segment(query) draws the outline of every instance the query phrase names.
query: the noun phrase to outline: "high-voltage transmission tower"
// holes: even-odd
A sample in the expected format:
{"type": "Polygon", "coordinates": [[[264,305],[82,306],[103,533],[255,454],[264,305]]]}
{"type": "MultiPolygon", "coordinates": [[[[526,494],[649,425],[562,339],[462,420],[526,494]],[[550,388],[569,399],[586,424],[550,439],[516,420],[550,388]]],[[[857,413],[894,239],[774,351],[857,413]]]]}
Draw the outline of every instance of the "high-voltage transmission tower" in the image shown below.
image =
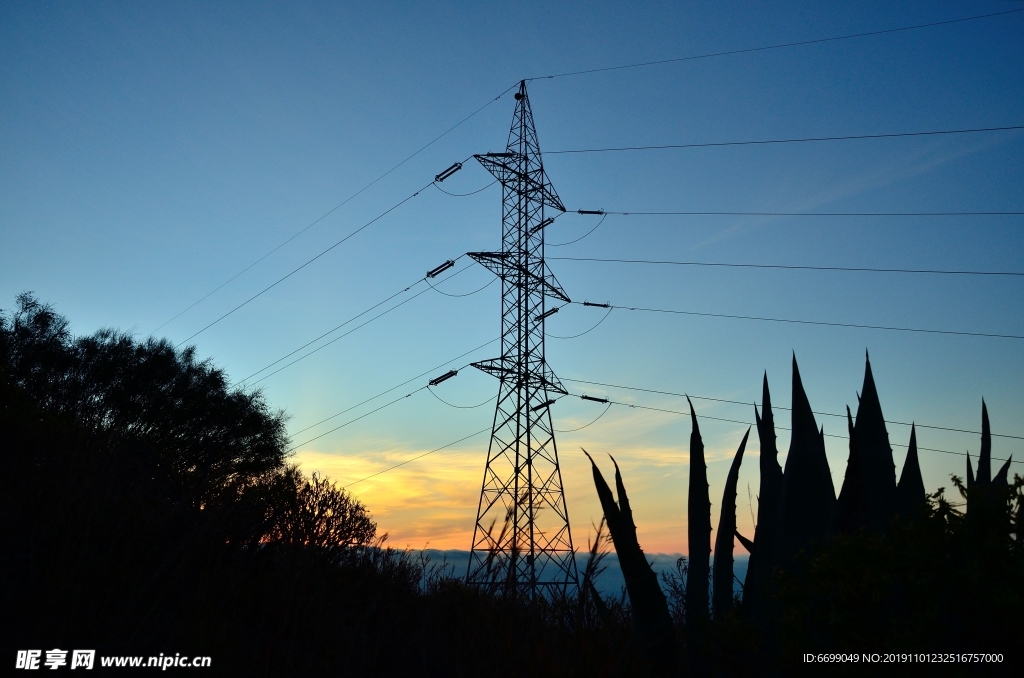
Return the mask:
{"type": "Polygon", "coordinates": [[[559,309],[546,306],[548,298],[569,304],[570,300],[544,262],[544,230],[553,220],[545,211],[566,212],[545,172],[524,80],[515,96],[517,103],[505,152],[473,156],[502,184],[502,246],[499,252],[472,252],[468,255],[501,278],[502,286],[501,357],[473,363],[473,367],[498,377],[500,383],[466,579],[473,584],[529,598],[556,592],[576,593],[577,570],[550,409],[557,395],[568,394],[545,361],[545,320],[559,309]]]}

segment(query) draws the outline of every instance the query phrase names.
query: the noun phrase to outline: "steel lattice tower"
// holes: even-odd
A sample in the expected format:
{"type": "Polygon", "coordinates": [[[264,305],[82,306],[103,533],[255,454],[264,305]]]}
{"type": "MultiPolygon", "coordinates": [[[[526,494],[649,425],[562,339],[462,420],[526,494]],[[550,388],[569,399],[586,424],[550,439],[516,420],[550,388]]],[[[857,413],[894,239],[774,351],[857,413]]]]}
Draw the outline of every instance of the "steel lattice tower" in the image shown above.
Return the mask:
{"type": "Polygon", "coordinates": [[[554,219],[545,217],[545,209],[566,212],[545,172],[525,84],[523,80],[515,97],[516,107],[505,153],[476,154],[475,158],[502,183],[502,247],[500,252],[472,252],[467,254],[501,278],[502,284],[502,357],[473,363],[474,367],[500,378],[500,382],[466,581],[519,596],[531,597],[558,592],[576,593],[577,571],[550,409],[556,395],[568,394],[545,361],[545,319],[558,309],[545,307],[547,297],[569,304],[570,300],[544,262],[544,230],[554,219]]]}

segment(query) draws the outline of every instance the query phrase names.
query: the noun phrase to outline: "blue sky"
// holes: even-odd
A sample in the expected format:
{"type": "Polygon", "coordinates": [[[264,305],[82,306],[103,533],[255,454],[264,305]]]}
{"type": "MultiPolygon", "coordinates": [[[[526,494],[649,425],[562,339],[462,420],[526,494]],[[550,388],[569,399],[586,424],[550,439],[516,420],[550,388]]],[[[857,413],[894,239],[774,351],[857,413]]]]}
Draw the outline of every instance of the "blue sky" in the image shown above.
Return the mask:
{"type": "MultiPolygon", "coordinates": [[[[641,11],[616,3],[372,3],[308,3],[5,3],[0,10],[0,307],[29,289],[67,315],[80,334],[112,325],[143,337],[489,101],[486,108],[157,333],[178,343],[421,187],[457,159],[504,147],[513,107],[512,93],[493,99],[521,78],[828,37],[1019,9],[1020,2],[794,3],[647,3],[641,11]]],[[[975,21],[856,39],[530,82],[529,91],[543,151],[1024,125],[1024,12],[975,21]]],[[[575,340],[549,339],[548,360],[560,377],[754,402],[766,370],[778,405],[788,405],[792,353],[796,353],[813,408],[835,414],[855,405],[869,349],[886,418],[977,431],[984,396],[995,432],[1024,437],[1024,341],[647,314],[616,309],[601,326],[575,340]]],[[[547,171],[569,210],[861,212],[1024,211],[1024,134],[1013,132],[764,146],[545,156],[547,171]]],[[[552,260],[550,265],[573,300],[739,315],[1024,335],[1024,278],[662,267],[552,260]]],[[[880,218],[610,216],[590,236],[547,255],[797,265],[1021,271],[1024,252],[1024,217],[880,218]]],[[[449,197],[431,187],[190,342],[239,380],[407,286],[447,258],[499,246],[500,198],[497,185],[466,198],[449,197]]],[[[297,431],[498,336],[498,285],[453,299],[430,291],[258,385],[297,431]]],[[[688,421],[678,415],[614,406],[594,425],[559,437],[572,525],[580,543],[600,513],[580,447],[614,454],[623,466],[646,551],[684,552],[688,421]]],[[[398,544],[456,549],[469,543],[487,436],[481,436],[352,487],[398,544]]],[[[424,391],[299,449],[296,460],[348,483],[489,426],[492,406],[451,409],[424,391]]],[[[743,425],[703,420],[714,506],[743,425]]],[[[468,369],[436,391],[453,405],[476,405],[497,393],[494,379],[468,369]]],[[[686,410],[680,398],[568,382],[573,391],[651,407],[686,410]]],[[[949,487],[949,473],[964,473],[963,456],[921,451],[926,488],[949,487]]],[[[978,435],[918,429],[919,445],[959,453],[978,450],[978,435]]],[[[591,327],[603,312],[572,305],[548,322],[551,334],[574,335],[591,327]]],[[[599,405],[566,398],[554,410],[557,429],[581,427],[602,412],[599,405]]],[[[549,244],[573,240],[594,226],[595,218],[567,214],[548,233],[549,244]]],[[[757,489],[756,435],[741,473],[741,529],[752,529],[745,488],[757,489]]],[[[473,192],[491,181],[482,168],[469,164],[442,186],[453,193],[473,192]]],[[[697,414],[753,422],[752,407],[696,400],[697,414]]],[[[471,267],[441,287],[452,294],[470,293],[492,280],[484,269],[471,267]]],[[[837,486],[844,472],[846,441],[830,437],[827,450],[837,486]]],[[[1022,440],[997,437],[994,456],[1024,460],[1022,440]]],[[[899,471],[910,430],[889,426],[899,471]]],[[[824,416],[825,433],[844,434],[843,420],[824,416]]],[[[333,420],[336,425],[367,411],[386,397],[333,420]]],[[[453,364],[493,356],[493,345],[453,364]]],[[[295,435],[296,445],[330,427],[295,435]]]]}

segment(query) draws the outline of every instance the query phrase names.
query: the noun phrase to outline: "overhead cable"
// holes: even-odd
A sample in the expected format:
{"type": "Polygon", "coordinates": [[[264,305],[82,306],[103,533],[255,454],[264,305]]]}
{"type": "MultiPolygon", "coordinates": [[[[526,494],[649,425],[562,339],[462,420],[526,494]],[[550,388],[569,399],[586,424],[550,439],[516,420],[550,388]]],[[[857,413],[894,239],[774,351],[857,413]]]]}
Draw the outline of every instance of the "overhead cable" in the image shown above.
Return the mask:
{"type": "MultiPolygon", "coordinates": [[[[606,407],[597,417],[585,425],[571,429],[555,429],[555,432],[560,433],[566,433],[580,431],[594,424],[599,420],[610,410],[612,403],[606,401],[606,407]]],[[[583,399],[590,400],[595,400],[592,398],[587,398],[584,396],[579,396],[583,399]]]]}
{"type": "Polygon", "coordinates": [[[366,417],[414,395],[420,391],[428,389],[428,386],[423,386],[419,388],[395,399],[329,430],[287,450],[286,454],[294,451],[304,446],[366,417]]]}
{"type": "Polygon", "coordinates": [[[1018,130],[1024,129],[1024,125],[1007,126],[931,131],[850,135],[739,141],[711,142],[615,147],[545,151],[545,155],[637,151],[681,149],[781,144],[857,140],[953,135],[1018,130]]]}
{"type": "MultiPolygon", "coordinates": [[[[634,409],[641,409],[684,416],[690,417],[692,412],[686,411],[686,412],[620,402],[609,400],[610,404],[617,405],[634,409]]],[[[711,416],[702,414],[699,418],[737,424],[745,426],[752,426],[751,422],[711,416]]],[[[969,456],[968,453],[955,452],[941,449],[917,446],[918,450],[941,453],[960,456],[969,456]]],[[[849,440],[848,436],[824,433],[823,436],[844,440],[849,440]]],[[[890,445],[898,447],[906,448],[909,446],[896,443],[890,443],[890,445]]],[[[777,429],[791,431],[790,427],[776,426],[777,429]]],[[[993,461],[1007,461],[1007,459],[993,458],[993,461]]],[[[1024,461],[1012,461],[1012,463],[1024,463],[1024,461]]]]}
{"type": "MultiPolygon", "coordinates": [[[[584,394],[573,394],[582,399],[599,402],[606,405],[604,411],[596,418],[584,426],[576,429],[562,430],[555,431],[564,433],[578,431],[595,423],[607,413],[612,405],[616,405],[638,409],[642,409],[687,416],[691,413],[612,401],[602,398],[590,397],[584,394]]],[[[450,443],[413,457],[397,464],[343,486],[343,489],[388,472],[469,439],[492,430],[489,426],[450,443]]],[[[703,419],[710,419],[747,426],[751,426],[750,422],[720,418],[704,415],[698,415],[703,419]]],[[[967,454],[932,448],[918,446],[918,450],[943,453],[960,456],[968,456],[967,454]]],[[[824,434],[825,436],[847,440],[847,437],[831,434],[824,434]]],[[[565,380],[586,383],[597,383],[578,380],[565,380]]],[[[781,430],[792,430],[786,427],[779,426],[781,430]]],[[[899,448],[908,446],[892,443],[899,448]]],[[[1007,461],[1003,459],[993,458],[993,461],[1007,461]]],[[[1011,463],[1024,463],[1019,460],[1011,463]]]]}
{"type": "Polygon", "coordinates": [[[293,275],[331,251],[371,225],[415,197],[421,192],[433,184],[426,185],[378,215],[302,264],[232,309],[176,345],[176,349],[223,320],[293,275]]]}
{"type": "MultiPolygon", "coordinates": [[[[768,211],[632,211],[628,212],[620,211],[601,212],[608,215],[631,216],[772,216],[795,217],[948,217],[971,216],[1024,216],[1024,211],[947,211],[925,212],[790,212],[768,211]]],[[[578,210],[580,214],[585,214],[584,210],[578,210]]]]}
{"type": "Polygon", "coordinates": [[[481,106],[398,163],[374,179],[331,209],[307,225],[239,272],[155,329],[154,333],[196,306],[203,301],[273,254],[310,228],[324,219],[380,181],[444,137],[488,107],[518,85],[518,81],[481,106]]]}
{"type": "MultiPolygon", "coordinates": [[[[482,286],[470,292],[458,294],[448,293],[440,289],[428,280],[426,281],[429,287],[442,295],[454,298],[460,298],[474,295],[482,291],[487,288],[499,278],[495,277],[482,286]]],[[[460,273],[470,267],[459,270],[460,273]]]]}
{"type": "MultiPolygon", "coordinates": [[[[434,397],[440,399],[430,388],[457,375],[460,370],[450,370],[449,372],[437,378],[431,380],[425,385],[378,407],[329,430],[287,450],[286,454],[294,451],[325,436],[395,404],[412,396],[421,391],[426,390],[430,391],[434,397]]],[[[454,408],[459,406],[450,405],[454,408]]]]}
{"type": "MultiPolygon", "coordinates": [[[[972,332],[936,329],[902,327],[832,322],[738,315],[704,312],[623,306],[610,304],[603,307],[641,312],[708,317],[793,324],[893,331],[933,334],[1024,340],[1024,335],[972,332]]],[[[593,306],[598,304],[587,304],[593,306]]]]}
{"type": "MultiPolygon", "coordinates": [[[[637,391],[670,396],[703,400],[746,406],[759,406],[758,402],[747,402],[690,394],[643,388],[609,383],[566,378],[562,377],[563,381],[627,390],[637,391]]],[[[924,424],[916,422],[911,423],[894,420],[885,420],[886,423],[907,426],[915,425],[922,428],[978,435],[982,433],[978,431],[924,424]]],[[[846,419],[846,414],[817,411],[812,412],[817,415],[846,419]]],[[[1020,440],[1024,440],[1024,436],[1005,434],[991,433],[992,437],[997,437],[1020,440]]],[[[773,403],[772,408],[789,411],[791,408],[786,407],[773,403]]]]}
{"type": "Polygon", "coordinates": [[[291,356],[338,330],[398,296],[410,290],[417,285],[424,281],[424,277],[418,280],[347,320],[310,341],[244,378],[238,383],[240,384],[263,372],[291,356]]]}
{"type": "MultiPolygon", "coordinates": [[[[272,372],[251,383],[255,384],[261,382],[302,361],[332,344],[355,332],[378,319],[394,311],[429,291],[428,289],[424,289],[376,315],[346,332],[330,340],[272,372]]],[[[381,302],[320,336],[316,339],[293,351],[264,368],[260,372],[265,370],[299,351],[370,311],[386,302],[381,302]]],[[[449,280],[473,266],[469,265],[445,278],[442,282],[449,280]]],[[[433,289],[428,279],[424,278],[403,291],[407,291],[420,282],[426,282],[433,289]]],[[[387,299],[389,300],[403,292],[398,292],[387,299]]],[[[258,372],[247,378],[255,376],[258,372]]]]}
{"type": "Polygon", "coordinates": [[[453,197],[466,197],[474,195],[483,191],[497,183],[497,179],[481,188],[467,193],[456,193],[450,192],[442,188],[436,183],[433,185],[441,192],[453,197]]]}
{"type": "Polygon", "coordinates": [[[572,339],[580,337],[592,331],[602,324],[608,317],[613,309],[608,308],[606,314],[596,323],[588,329],[578,334],[565,336],[545,333],[546,338],[563,339],[572,339]]]}
{"type": "Polygon", "coordinates": [[[349,407],[339,412],[291,434],[296,435],[318,426],[376,399],[402,387],[429,374],[449,365],[454,362],[500,340],[496,338],[488,341],[453,358],[448,360],[394,386],[349,407]]]}
{"type": "MultiPolygon", "coordinates": [[[[556,247],[570,245],[578,242],[587,237],[599,228],[607,217],[607,213],[602,213],[601,218],[595,226],[578,238],[566,242],[558,243],[546,243],[547,246],[556,247]]],[[[579,213],[583,214],[587,213],[580,209],[579,213]]]]}
{"type": "Polygon", "coordinates": [[[448,406],[457,409],[474,409],[482,406],[495,399],[498,396],[492,396],[481,402],[474,405],[460,406],[448,402],[437,395],[432,388],[428,388],[428,390],[435,399],[448,406]]]}
{"type": "Polygon", "coordinates": [[[447,444],[416,456],[394,465],[388,468],[347,484],[341,488],[345,489],[354,485],[365,481],[382,474],[396,469],[407,464],[437,452],[446,449],[466,440],[490,431],[491,427],[489,426],[483,429],[447,444]]]}
{"type": "Polygon", "coordinates": [[[1022,12],[1024,9],[1014,9],[985,14],[901,27],[822,38],[716,52],[621,65],[566,72],[534,77],[528,80],[551,79],[604,72],[637,68],[748,53],[825,43],[916,30],[973,21],[1022,12]]]}
{"type": "Polygon", "coordinates": [[[547,260],[561,260],[606,263],[685,266],[694,267],[715,267],[820,271],[864,272],[879,273],[958,275],[966,276],[999,276],[1024,277],[1024,272],[1002,271],[892,268],[824,266],[769,264],[657,260],[580,257],[555,257],[548,256],[547,260]]]}

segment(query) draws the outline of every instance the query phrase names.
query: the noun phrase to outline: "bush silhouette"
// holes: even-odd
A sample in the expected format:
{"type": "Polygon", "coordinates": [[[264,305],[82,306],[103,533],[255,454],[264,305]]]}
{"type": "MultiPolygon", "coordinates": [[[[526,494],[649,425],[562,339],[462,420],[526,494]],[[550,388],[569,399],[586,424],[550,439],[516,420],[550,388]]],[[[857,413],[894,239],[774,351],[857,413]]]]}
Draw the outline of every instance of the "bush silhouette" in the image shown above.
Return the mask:
{"type": "Polygon", "coordinates": [[[314,472],[310,478],[304,478],[295,467],[290,467],[284,476],[294,484],[294,490],[283,494],[283,507],[275,521],[271,532],[265,538],[267,542],[321,548],[366,546],[372,543],[376,536],[376,525],[371,519],[364,506],[327,479],[314,472]]]}

